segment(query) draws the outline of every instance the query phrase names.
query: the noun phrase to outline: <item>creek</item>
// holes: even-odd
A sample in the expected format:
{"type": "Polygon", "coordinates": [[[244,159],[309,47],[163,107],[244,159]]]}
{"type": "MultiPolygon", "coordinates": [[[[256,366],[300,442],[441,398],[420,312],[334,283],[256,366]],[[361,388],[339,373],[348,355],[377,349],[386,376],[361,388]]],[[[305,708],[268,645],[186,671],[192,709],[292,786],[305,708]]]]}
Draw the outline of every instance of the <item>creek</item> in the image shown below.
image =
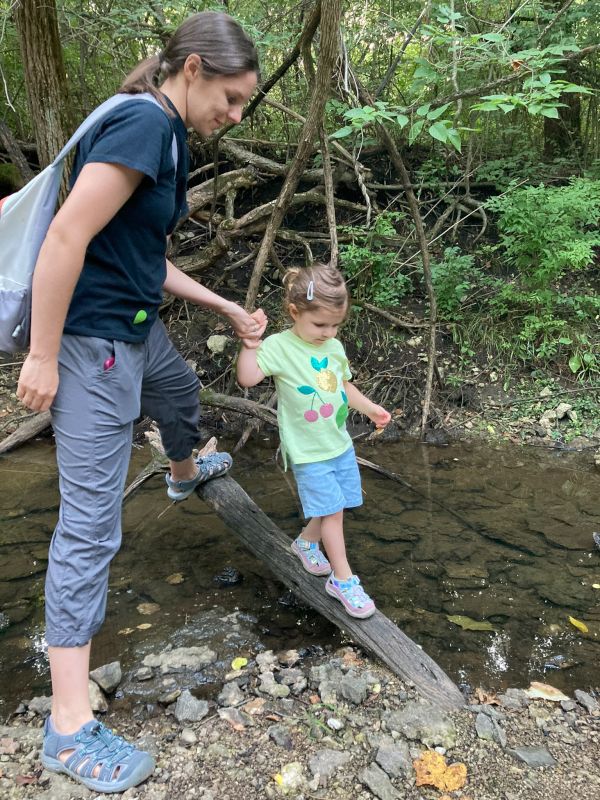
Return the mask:
{"type": "MultiPolygon", "coordinates": [[[[346,537],[351,563],[383,613],[388,615],[459,683],[498,689],[542,680],[568,691],[597,686],[600,654],[600,587],[600,552],[593,543],[592,531],[600,531],[598,479],[583,454],[468,443],[435,448],[410,441],[372,446],[357,444],[357,453],[399,475],[411,488],[362,467],[365,504],[346,515],[346,537]],[[469,620],[487,621],[491,630],[468,630],[469,620]],[[570,622],[569,617],[586,625],[586,633],[570,622]]],[[[310,609],[301,607],[264,564],[252,557],[202,502],[195,497],[176,507],[168,503],[161,475],[147,481],[124,506],[122,547],[112,566],[106,623],[94,641],[93,666],[119,659],[125,671],[139,666],[144,655],[172,646],[211,645],[220,658],[205,674],[207,695],[232,658],[265,649],[336,647],[344,641],[343,634],[310,609]],[[242,627],[231,623],[233,618],[244,620],[242,627]]],[[[51,693],[43,635],[43,585],[48,546],[58,511],[57,475],[52,441],[46,438],[0,458],[0,717],[7,717],[20,700],[51,693]]],[[[255,501],[292,538],[302,524],[290,480],[275,466],[273,443],[263,439],[250,445],[236,458],[233,475],[255,501]]],[[[150,460],[148,449],[134,448],[130,470],[131,479],[150,460]]]]}

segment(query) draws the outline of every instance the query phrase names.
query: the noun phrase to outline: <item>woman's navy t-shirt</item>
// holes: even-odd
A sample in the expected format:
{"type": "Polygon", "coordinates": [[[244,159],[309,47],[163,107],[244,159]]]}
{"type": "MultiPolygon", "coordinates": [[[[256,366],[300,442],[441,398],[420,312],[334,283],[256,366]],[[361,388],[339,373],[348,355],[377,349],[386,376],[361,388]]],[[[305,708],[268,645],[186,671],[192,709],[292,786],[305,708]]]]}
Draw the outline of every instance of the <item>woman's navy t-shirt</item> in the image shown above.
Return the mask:
{"type": "Polygon", "coordinates": [[[86,163],[111,163],[124,165],[143,173],[144,177],[134,193],[112,219],[92,240],[87,249],[83,269],[75,289],[65,323],[64,333],[131,342],[144,341],[157,317],[166,273],[166,252],[167,238],[182,215],[187,211],[186,192],[189,162],[185,124],[171,104],[175,115],[172,119],[157,105],[131,96],[132,100],[117,107],[91,129],[79,143],[71,178],[71,187],[86,163]],[[177,138],[178,164],[175,177],[172,153],[173,132],[177,138]]]}

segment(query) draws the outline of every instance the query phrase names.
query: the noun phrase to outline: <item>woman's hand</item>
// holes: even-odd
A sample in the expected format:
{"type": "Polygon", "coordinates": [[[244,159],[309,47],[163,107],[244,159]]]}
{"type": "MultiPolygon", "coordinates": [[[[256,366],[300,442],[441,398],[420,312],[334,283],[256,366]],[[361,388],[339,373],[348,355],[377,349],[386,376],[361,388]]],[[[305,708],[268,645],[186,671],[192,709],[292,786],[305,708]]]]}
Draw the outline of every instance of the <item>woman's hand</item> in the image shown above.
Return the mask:
{"type": "Polygon", "coordinates": [[[58,387],[58,364],[56,359],[40,359],[30,353],[27,357],[22,367],[18,383],[17,396],[25,406],[34,411],[42,412],[49,409],[55,397],[58,387]]]}
{"type": "Polygon", "coordinates": [[[267,318],[263,310],[259,309],[250,314],[236,304],[231,303],[231,307],[226,314],[237,336],[242,340],[259,341],[267,326],[267,318]]]}

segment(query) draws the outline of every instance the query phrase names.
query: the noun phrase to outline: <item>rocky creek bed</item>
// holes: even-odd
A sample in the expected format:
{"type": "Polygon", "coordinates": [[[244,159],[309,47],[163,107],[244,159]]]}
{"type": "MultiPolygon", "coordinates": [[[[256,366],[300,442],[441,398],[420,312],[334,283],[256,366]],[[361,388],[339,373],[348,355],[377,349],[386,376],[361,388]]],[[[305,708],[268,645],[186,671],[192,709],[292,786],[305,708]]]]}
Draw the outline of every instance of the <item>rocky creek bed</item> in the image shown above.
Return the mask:
{"type": "MultiPolygon", "coordinates": [[[[201,685],[203,670],[217,662],[218,654],[207,646],[167,647],[163,652],[151,653],[124,675],[117,661],[91,672],[90,689],[97,716],[155,756],[157,772],[142,786],[127,791],[122,797],[149,800],[262,800],[266,798],[386,800],[567,800],[596,800],[600,795],[600,710],[598,687],[578,690],[570,698],[541,684],[495,692],[478,689],[467,694],[465,708],[452,713],[440,712],[384,668],[351,646],[330,654],[293,650],[247,654],[247,663],[235,662],[209,696],[201,685]],[[194,696],[200,690],[205,700],[194,696]]],[[[20,704],[0,728],[0,796],[5,800],[74,800],[101,797],[65,777],[45,772],[40,765],[41,729],[51,698],[37,697],[20,704]]]]}

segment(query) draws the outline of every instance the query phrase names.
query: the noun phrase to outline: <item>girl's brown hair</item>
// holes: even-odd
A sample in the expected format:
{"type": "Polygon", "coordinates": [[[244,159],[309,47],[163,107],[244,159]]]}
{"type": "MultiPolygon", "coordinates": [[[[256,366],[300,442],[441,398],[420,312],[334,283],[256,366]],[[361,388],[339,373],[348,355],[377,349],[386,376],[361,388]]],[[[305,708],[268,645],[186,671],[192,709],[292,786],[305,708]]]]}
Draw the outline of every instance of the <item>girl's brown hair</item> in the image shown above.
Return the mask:
{"type": "Polygon", "coordinates": [[[167,78],[175,75],[182,69],[189,55],[197,54],[201,59],[203,77],[208,78],[223,75],[233,75],[251,71],[259,74],[259,66],[258,57],[253,42],[240,25],[229,15],[217,12],[206,11],[189,16],[177,29],[161,52],[139,63],[129,74],[120,87],[119,92],[132,94],[151,93],[162,103],[162,97],[157,87],[167,78]]]}
{"type": "Polygon", "coordinates": [[[322,308],[330,308],[341,309],[348,306],[349,298],[343,275],[339,270],[328,264],[316,263],[309,267],[293,268],[286,271],[283,280],[285,294],[283,303],[285,312],[289,315],[289,307],[292,303],[300,312],[322,308]]]}

